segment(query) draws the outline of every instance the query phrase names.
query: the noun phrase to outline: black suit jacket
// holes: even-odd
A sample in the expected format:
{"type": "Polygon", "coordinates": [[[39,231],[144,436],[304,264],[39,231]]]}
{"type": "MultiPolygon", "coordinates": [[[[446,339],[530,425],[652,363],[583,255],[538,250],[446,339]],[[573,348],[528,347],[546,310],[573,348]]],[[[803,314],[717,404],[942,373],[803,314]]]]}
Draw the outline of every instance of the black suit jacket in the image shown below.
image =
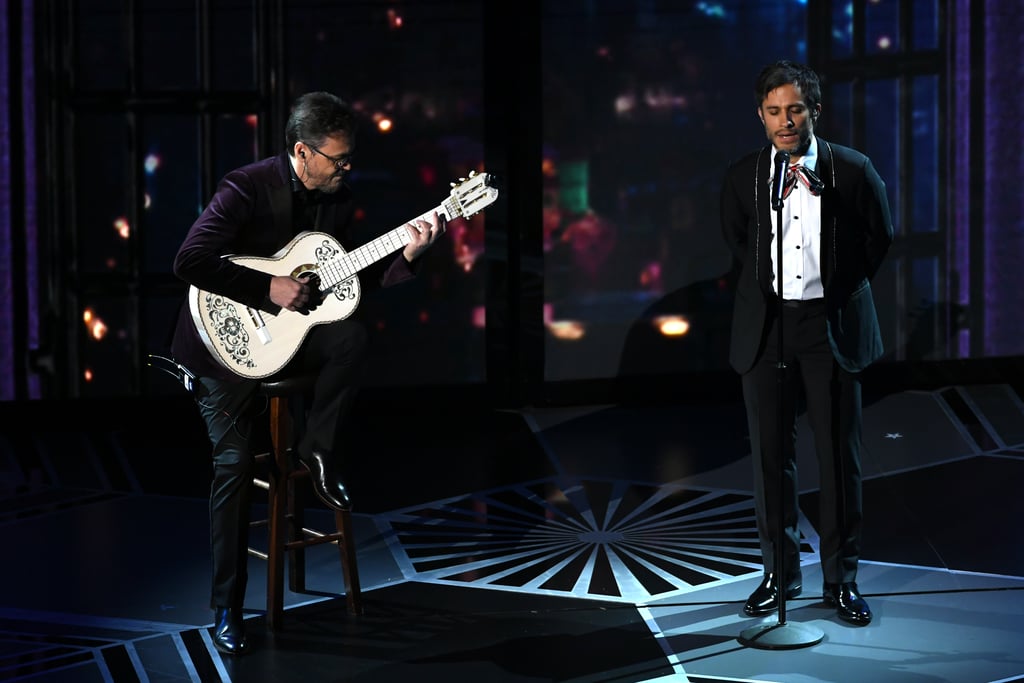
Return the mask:
{"type": "MultiPolygon", "coordinates": [[[[174,260],[174,272],[178,277],[200,289],[222,295],[251,307],[265,308],[272,275],[239,265],[224,257],[229,255],[274,256],[298,234],[293,225],[293,196],[289,155],[282,153],[231,171],[221,180],[213,197],[188,232],[174,260]]],[[[241,378],[221,365],[206,348],[199,336],[186,301],[182,305],[170,348],[174,357],[198,375],[230,380],[241,378]]],[[[353,226],[354,202],[350,188],[346,184],[336,193],[324,196],[318,215],[316,230],[332,234],[347,252],[375,238],[356,235],[353,226]]],[[[398,251],[392,258],[383,259],[359,274],[361,286],[390,286],[414,277],[413,268],[398,251]]]]}
{"type": "MultiPolygon", "coordinates": [[[[818,174],[824,183],[821,211],[821,273],[828,315],[827,334],[838,365],[851,372],[860,372],[884,352],[870,284],[895,236],[884,184],[868,157],[850,148],[830,143],[818,137],[818,174]]],[[[757,361],[766,329],[768,307],[777,305],[773,289],[772,252],[774,246],[769,181],[773,150],[771,144],[736,161],[727,171],[720,198],[722,233],[734,256],[738,271],[731,332],[730,363],[739,374],[747,373],[757,361]]]]}

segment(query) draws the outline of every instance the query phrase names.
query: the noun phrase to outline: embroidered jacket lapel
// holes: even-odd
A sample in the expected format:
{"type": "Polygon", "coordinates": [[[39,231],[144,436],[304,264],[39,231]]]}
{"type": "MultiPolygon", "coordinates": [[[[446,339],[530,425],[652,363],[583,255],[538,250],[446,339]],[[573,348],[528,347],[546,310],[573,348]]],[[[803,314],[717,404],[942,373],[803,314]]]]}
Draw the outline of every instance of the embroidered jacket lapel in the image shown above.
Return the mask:
{"type": "Polygon", "coordinates": [[[836,243],[838,193],[833,152],[831,146],[824,140],[818,137],[818,174],[825,186],[821,196],[821,232],[819,261],[822,271],[822,284],[826,289],[836,266],[836,260],[838,256],[835,251],[836,243]]]}
{"type": "Polygon", "coordinates": [[[769,145],[763,148],[757,156],[754,177],[754,189],[756,220],[756,269],[757,280],[765,294],[769,296],[773,294],[772,277],[772,249],[774,248],[773,235],[773,219],[771,207],[771,183],[770,183],[773,146],[769,145]]]}

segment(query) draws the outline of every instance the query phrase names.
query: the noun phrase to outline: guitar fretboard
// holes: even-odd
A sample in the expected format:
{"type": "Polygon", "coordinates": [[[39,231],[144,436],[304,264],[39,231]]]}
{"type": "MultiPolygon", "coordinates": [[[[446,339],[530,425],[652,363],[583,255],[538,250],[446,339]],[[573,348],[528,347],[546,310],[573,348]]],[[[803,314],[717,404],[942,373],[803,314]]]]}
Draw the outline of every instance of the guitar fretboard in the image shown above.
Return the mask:
{"type": "MultiPolygon", "coordinates": [[[[359,247],[322,263],[319,268],[321,276],[321,292],[327,292],[365,268],[406,246],[411,240],[408,230],[402,225],[359,247]]],[[[435,211],[447,220],[461,216],[458,204],[450,196],[441,205],[413,220],[429,220],[431,212],[435,211]]]]}

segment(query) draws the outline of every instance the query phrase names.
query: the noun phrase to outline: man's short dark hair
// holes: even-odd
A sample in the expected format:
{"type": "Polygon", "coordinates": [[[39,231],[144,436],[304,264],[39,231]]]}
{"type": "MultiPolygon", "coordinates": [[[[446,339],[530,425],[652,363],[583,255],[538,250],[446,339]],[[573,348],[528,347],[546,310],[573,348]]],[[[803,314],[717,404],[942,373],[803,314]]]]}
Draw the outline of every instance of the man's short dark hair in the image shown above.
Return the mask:
{"type": "Polygon", "coordinates": [[[322,91],[302,94],[294,103],[285,130],[285,141],[289,155],[293,154],[295,142],[301,141],[318,147],[324,144],[327,137],[341,133],[346,135],[351,143],[354,143],[356,123],[355,111],[348,103],[335,95],[322,91]]]}
{"type": "Polygon", "coordinates": [[[819,78],[816,72],[803,64],[788,60],[781,60],[764,67],[756,79],[754,93],[757,107],[760,108],[767,94],[773,90],[787,84],[794,84],[799,88],[805,103],[810,109],[814,109],[821,101],[821,91],[819,78]]]}

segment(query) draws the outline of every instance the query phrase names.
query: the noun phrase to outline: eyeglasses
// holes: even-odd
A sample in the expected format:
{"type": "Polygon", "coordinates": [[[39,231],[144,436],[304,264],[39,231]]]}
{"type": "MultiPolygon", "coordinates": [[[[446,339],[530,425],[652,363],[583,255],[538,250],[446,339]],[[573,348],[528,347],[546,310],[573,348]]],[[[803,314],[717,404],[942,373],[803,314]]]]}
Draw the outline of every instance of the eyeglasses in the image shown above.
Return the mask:
{"type": "Polygon", "coordinates": [[[348,154],[343,154],[337,157],[328,156],[316,147],[307,143],[307,144],[314,152],[323,156],[331,162],[339,170],[353,163],[354,155],[350,153],[348,154]]]}

